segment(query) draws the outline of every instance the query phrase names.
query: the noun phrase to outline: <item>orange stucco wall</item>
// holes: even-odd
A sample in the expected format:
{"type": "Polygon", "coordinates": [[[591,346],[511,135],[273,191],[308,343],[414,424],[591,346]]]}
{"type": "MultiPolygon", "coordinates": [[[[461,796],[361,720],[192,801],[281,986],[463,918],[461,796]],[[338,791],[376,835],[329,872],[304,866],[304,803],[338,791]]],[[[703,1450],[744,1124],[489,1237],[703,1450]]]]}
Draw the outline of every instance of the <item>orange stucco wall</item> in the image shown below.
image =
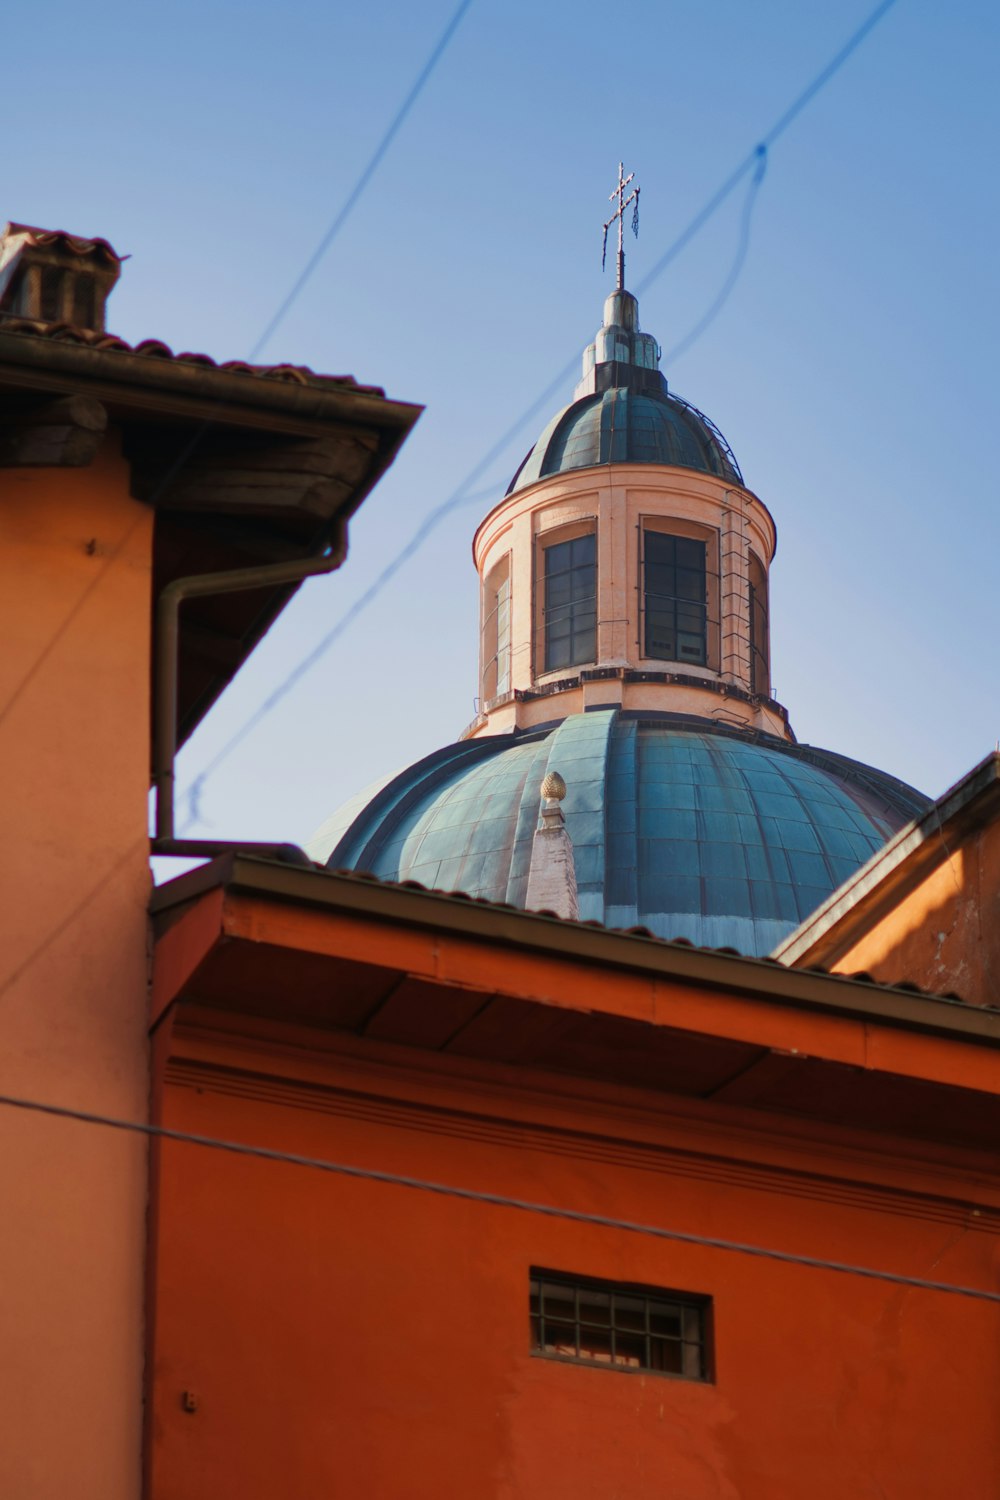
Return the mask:
{"type": "MultiPolygon", "coordinates": [[[[137,1119],[147,1115],[146,974],[148,727],[151,513],[129,498],[127,469],[112,438],[91,468],[71,470],[0,470],[0,830],[5,872],[0,910],[0,1092],[137,1119]]],[[[143,1262],[146,1179],[146,1147],[135,1138],[4,1108],[0,1112],[0,1324],[4,1356],[0,1362],[0,1494],[21,1500],[65,1496],[83,1500],[115,1500],[136,1495],[140,1463],[143,1262]]]]}
{"type": "Polygon", "coordinates": [[[971,1004],[996,1006],[1000,997],[1000,823],[992,823],[981,829],[878,918],[878,922],[829,966],[841,973],[866,972],[886,983],[909,982],[936,993],[955,993],[971,1004]]]}
{"type": "MultiPolygon", "coordinates": [[[[593,1227],[166,1141],[159,1149],[154,1242],[156,1323],[150,1492],[152,1500],[372,1495],[384,1500],[554,1497],[711,1500],[843,1500],[843,1496],[990,1496],[1000,1487],[1000,1428],[993,1393],[1000,1370],[1000,1310],[979,1302],[593,1227]],[[531,1266],[706,1294],[713,1298],[715,1379],[711,1384],[558,1363],[530,1353],[527,1285],[531,1266]]],[[[982,1185],[966,1162],[907,1146],[796,1123],[518,1069],[276,1029],[245,1042],[226,1032],[164,1036],[163,1120],[171,1127],[577,1209],[977,1286],[995,1286],[997,1205],[973,1212],[982,1185]]]]}

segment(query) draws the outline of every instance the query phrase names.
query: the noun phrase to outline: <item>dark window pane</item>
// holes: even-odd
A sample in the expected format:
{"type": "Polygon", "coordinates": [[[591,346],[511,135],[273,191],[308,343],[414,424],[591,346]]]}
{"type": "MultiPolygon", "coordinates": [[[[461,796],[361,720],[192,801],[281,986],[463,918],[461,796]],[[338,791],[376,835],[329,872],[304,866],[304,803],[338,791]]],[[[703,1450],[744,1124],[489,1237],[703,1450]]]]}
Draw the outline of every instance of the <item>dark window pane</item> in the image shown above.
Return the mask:
{"type": "Polygon", "coordinates": [[[580,1341],[580,1357],[610,1363],[612,1355],[611,1346],[611,1330],[599,1330],[581,1326],[579,1337],[580,1341]]]}
{"type": "Polygon", "coordinates": [[[679,1339],[682,1335],[681,1307],[664,1306],[658,1309],[650,1309],[650,1331],[654,1334],[679,1339]]]}
{"type": "Polygon", "coordinates": [[[685,569],[678,569],[676,593],[679,599],[697,601],[703,605],[705,597],[705,582],[704,575],[685,569]]]}
{"type": "Polygon", "coordinates": [[[592,532],[573,540],[570,544],[572,564],[574,568],[586,565],[594,565],[596,560],[596,535],[592,532]]]}
{"type": "Polygon", "coordinates": [[[561,643],[552,641],[547,638],[546,644],[545,663],[546,671],[562,669],[571,666],[569,640],[561,643]]]}
{"type": "Polygon", "coordinates": [[[678,565],[704,570],[705,558],[705,544],[695,539],[676,537],[676,554],[678,565]]]}
{"type": "Polygon", "coordinates": [[[576,1299],[572,1291],[567,1292],[565,1287],[550,1287],[543,1288],[543,1311],[546,1319],[576,1320],[576,1299]]]}
{"type": "Polygon", "coordinates": [[[596,534],[589,533],[564,543],[556,543],[546,548],[544,555],[544,670],[549,671],[593,661],[596,656],[596,534]]]}
{"type": "Polygon", "coordinates": [[[706,1378],[704,1300],[669,1294],[663,1295],[604,1282],[534,1279],[530,1283],[530,1321],[532,1345],[537,1351],[558,1358],[606,1364],[623,1369],[649,1370],[698,1380],[706,1378]]]}
{"type": "Polygon", "coordinates": [[[644,575],[645,655],[656,659],[673,660],[704,665],[707,659],[705,544],[695,539],[671,536],[647,530],[644,535],[644,575]]]}
{"type": "Polygon", "coordinates": [[[611,1320],[611,1298],[609,1293],[583,1288],[579,1295],[579,1316],[582,1323],[609,1328],[611,1320]]]}
{"type": "Polygon", "coordinates": [[[550,612],[557,607],[569,604],[571,599],[571,575],[564,573],[551,576],[547,579],[546,592],[546,611],[550,612]]]}
{"type": "Polygon", "coordinates": [[[670,1340],[662,1340],[651,1336],[650,1341],[650,1368],[665,1373],[681,1374],[683,1370],[683,1361],[682,1346],[679,1342],[670,1340]]]}
{"type": "Polygon", "coordinates": [[[647,1299],[616,1294],[614,1300],[615,1328],[645,1331],[647,1316],[647,1299]]]}
{"type": "Polygon", "coordinates": [[[697,605],[685,603],[678,603],[676,611],[677,628],[683,631],[700,633],[703,629],[705,616],[703,607],[697,605]]]}
{"type": "Polygon", "coordinates": [[[648,1367],[646,1340],[644,1334],[634,1333],[624,1333],[616,1331],[615,1338],[615,1363],[637,1368],[648,1367]]]}
{"type": "Polygon", "coordinates": [[[593,599],[595,595],[596,585],[596,568],[589,564],[576,568],[570,576],[571,582],[571,595],[574,600],[593,599]]]}
{"type": "Polygon", "coordinates": [[[676,538],[671,535],[655,531],[646,531],[645,536],[645,552],[647,560],[656,563],[664,563],[673,566],[676,554],[675,549],[676,538]]]}

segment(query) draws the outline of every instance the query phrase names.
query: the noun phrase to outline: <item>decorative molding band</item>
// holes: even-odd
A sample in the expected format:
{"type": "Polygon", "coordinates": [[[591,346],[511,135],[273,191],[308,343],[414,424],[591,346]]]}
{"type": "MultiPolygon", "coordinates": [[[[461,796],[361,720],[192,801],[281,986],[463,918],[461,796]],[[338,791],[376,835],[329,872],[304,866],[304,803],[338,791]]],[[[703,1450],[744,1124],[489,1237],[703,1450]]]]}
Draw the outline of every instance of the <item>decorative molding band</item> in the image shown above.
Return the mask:
{"type": "Polygon", "coordinates": [[[975,1202],[928,1194],[793,1168],[759,1164],[710,1153],[589,1132],[572,1127],[528,1124],[451,1107],[385,1097],[381,1095],[180,1059],[171,1059],[165,1073],[166,1085],[256,1101],[262,1104],[364,1121],[382,1127],[461,1139],[480,1144],[561,1156],[611,1167],[645,1171],[827,1203],[1000,1234],[1000,1211],[975,1202]]]}

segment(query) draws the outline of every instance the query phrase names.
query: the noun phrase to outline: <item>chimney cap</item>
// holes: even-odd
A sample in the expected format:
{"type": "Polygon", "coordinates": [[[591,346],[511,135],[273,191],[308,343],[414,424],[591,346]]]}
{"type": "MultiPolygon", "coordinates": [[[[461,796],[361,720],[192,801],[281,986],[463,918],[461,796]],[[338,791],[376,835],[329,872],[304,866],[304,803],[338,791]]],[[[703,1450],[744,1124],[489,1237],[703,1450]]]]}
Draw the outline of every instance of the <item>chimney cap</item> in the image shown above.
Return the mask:
{"type": "Polygon", "coordinates": [[[48,325],[61,324],[101,333],[105,330],[105,304],[120,275],[122,259],[106,239],[77,237],[61,230],[49,230],[10,221],[0,236],[0,317],[15,317],[48,325]]]}
{"type": "Polygon", "coordinates": [[[10,221],[6,225],[0,238],[0,271],[7,262],[25,248],[64,250],[81,257],[103,261],[109,269],[118,270],[125,257],[119,255],[107,240],[99,237],[86,237],[74,235],[62,230],[49,230],[36,226],[10,221]]]}

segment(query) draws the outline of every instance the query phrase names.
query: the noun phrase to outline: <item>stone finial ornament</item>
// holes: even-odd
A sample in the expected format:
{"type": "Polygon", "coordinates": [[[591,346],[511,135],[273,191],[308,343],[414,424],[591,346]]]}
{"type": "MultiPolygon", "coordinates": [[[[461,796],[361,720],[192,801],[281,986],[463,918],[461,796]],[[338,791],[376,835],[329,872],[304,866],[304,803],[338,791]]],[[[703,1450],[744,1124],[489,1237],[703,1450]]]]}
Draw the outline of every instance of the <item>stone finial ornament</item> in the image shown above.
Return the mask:
{"type": "Polygon", "coordinates": [[[540,786],[541,799],[540,818],[534,835],[525,905],[530,910],[548,911],[566,919],[577,920],[579,914],[576,876],[572,842],[566,826],[561,804],[567,793],[566,782],[557,771],[548,771],[540,786]]]}

